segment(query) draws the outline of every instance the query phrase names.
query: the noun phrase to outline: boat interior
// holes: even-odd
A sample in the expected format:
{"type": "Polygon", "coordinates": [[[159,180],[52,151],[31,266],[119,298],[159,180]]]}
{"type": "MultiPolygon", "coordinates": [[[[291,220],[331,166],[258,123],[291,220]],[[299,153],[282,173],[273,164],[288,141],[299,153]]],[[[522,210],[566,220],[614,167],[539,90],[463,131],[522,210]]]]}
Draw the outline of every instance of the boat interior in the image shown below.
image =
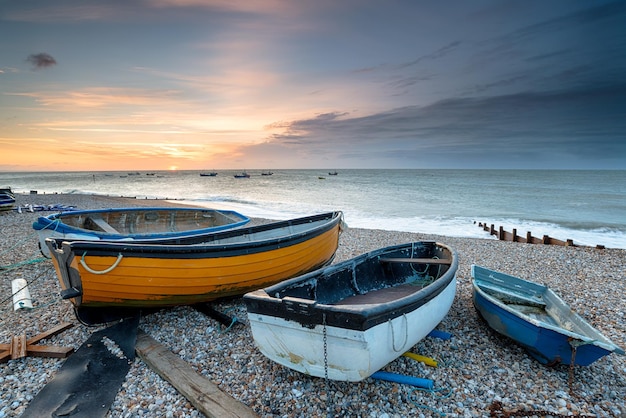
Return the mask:
{"type": "Polygon", "coordinates": [[[131,234],[173,232],[209,228],[242,221],[242,219],[229,214],[217,211],[208,212],[199,210],[161,211],[149,210],[151,211],[128,211],[78,214],[69,214],[60,218],[62,222],[70,226],[96,231],[101,231],[113,234],[131,234]]]}
{"type": "Polygon", "coordinates": [[[295,298],[314,301],[322,304],[345,305],[376,304],[399,299],[417,292],[441,277],[449,270],[452,260],[452,254],[433,244],[425,247],[415,248],[410,246],[372,256],[367,254],[357,258],[351,263],[341,263],[327,268],[322,271],[308,274],[306,279],[295,281],[288,281],[273,287],[270,296],[283,299],[295,298]]]}

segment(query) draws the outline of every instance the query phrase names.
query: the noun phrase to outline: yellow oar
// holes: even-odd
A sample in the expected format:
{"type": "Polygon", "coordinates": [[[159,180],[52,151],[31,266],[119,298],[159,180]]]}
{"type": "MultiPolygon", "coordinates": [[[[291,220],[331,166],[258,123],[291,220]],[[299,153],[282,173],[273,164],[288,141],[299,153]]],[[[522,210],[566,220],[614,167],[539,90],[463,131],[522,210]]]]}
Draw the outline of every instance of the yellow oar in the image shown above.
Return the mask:
{"type": "Polygon", "coordinates": [[[402,356],[408,357],[421,362],[429,366],[436,367],[438,367],[438,362],[435,360],[431,358],[423,356],[410,352],[405,352],[402,356]]]}

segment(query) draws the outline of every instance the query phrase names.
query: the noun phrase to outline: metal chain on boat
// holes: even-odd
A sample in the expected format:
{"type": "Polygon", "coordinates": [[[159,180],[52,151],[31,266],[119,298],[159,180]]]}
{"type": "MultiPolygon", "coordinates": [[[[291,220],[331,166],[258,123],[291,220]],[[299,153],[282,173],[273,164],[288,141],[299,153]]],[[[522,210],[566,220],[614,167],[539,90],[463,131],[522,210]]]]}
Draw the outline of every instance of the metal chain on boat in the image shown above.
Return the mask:
{"type": "Polygon", "coordinates": [[[574,397],[575,395],[573,388],[574,370],[576,354],[577,346],[570,341],[570,344],[572,348],[572,354],[570,362],[568,381],[569,391],[570,396],[574,397]]]}
{"type": "Polygon", "coordinates": [[[326,389],[326,394],[327,400],[326,405],[327,413],[327,417],[332,417],[332,412],[331,414],[333,404],[330,398],[330,384],[328,376],[328,356],[327,337],[326,314],[327,313],[323,313],[323,322],[322,320],[323,327],[323,331],[324,369],[324,373],[326,389]]]}

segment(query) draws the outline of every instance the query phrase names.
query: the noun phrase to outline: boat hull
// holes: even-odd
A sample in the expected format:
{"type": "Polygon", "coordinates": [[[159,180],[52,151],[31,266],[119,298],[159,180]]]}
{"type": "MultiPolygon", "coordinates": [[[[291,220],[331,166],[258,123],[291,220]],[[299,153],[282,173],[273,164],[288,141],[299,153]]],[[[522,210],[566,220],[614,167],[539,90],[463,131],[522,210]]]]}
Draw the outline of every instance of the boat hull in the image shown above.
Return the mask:
{"type": "Polygon", "coordinates": [[[16,201],[14,195],[10,189],[11,188],[7,188],[5,189],[3,188],[1,193],[0,191],[0,211],[6,211],[11,210],[15,207],[16,201]]]}
{"type": "MultiPolygon", "coordinates": [[[[438,297],[412,311],[366,330],[357,330],[331,326],[326,326],[327,343],[328,379],[342,381],[360,381],[368,377],[407,351],[431,332],[447,314],[454,300],[456,285],[456,281],[452,281],[438,297]]],[[[259,314],[249,313],[248,317],[255,342],[262,354],[279,364],[308,375],[325,378],[324,325],[316,325],[312,330],[291,320],[259,314]]]]}
{"type": "Polygon", "coordinates": [[[477,266],[472,266],[473,302],[477,311],[493,330],[513,340],[526,349],[528,353],[542,364],[551,365],[559,364],[588,366],[602,357],[614,352],[624,354],[623,350],[618,347],[567,306],[563,300],[550,289],[544,286],[477,266]]]}
{"type": "Polygon", "coordinates": [[[182,236],[213,232],[240,227],[249,222],[249,218],[234,211],[196,208],[165,208],[161,207],[149,208],[136,207],[62,212],[38,218],[33,224],[33,229],[37,232],[40,248],[44,256],[51,258],[50,252],[45,244],[45,239],[50,238],[74,240],[141,240],[178,237],[182,236]]]}
{"type": "Polygon", "coordinates": [[[91,241],[67,241],[47,239],[46,243],[51,253],[64,298],[70,299],[76,308],[120,307],[149,308],[194,304],[242,294],[321,267],[331,262],[337,249],[342,223],[342,213],[337,212],[296,220],[188,237],[139,243],[91,241]]]}
{"type": "MultiPolygon", "coordinates": [[[[423,286],[387,281],[397,279],[400,266],[376,268],[383,257],[392,254],[398,257],[400,247],[389,247],[308,274],[271,287],[244,295],[251,329],[256,346],[269,359],[304,374],[344,381],[361,381],[382,368],[408,350],[432,331],[448,313],[455,297],[457,260],[454,255],[446,272],[429,285],[423,286]],[[345,289],[341,285],[342,277],[354,276],[354,284],[361,292],[345,289]],[[366,284],[361,278],[362,274],[375,276],[366,284]],[[305,293],[318,295],[318,300],[304,298],[305,293]],[[324,291],[322,281],[335,288],[324,291]],[[366,291],[365,286],[375,286],[378,288],[366,291]],[[309,285],[314,288],[303,292],[309,285]],[[389,277],[384,277],[385,270],[389,273],[389,277]],[[300,291],[299,297],[291,296],[300,291]],[[327,297],[319,294],[328,292],[327,297]]],[[[424,270],[424,265],[419,265],[417,269],[424,270]]]]}

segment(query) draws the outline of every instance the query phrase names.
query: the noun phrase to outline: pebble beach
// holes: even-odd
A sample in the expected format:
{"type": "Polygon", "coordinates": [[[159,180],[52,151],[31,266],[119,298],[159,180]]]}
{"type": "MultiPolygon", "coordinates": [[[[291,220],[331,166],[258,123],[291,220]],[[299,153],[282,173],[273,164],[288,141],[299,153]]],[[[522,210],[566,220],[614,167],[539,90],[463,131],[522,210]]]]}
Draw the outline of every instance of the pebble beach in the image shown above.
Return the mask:
{"type": "MultiPolygon", "coordinates": [[[[384,371],[431,379],[435,389],[429,390],[369,378],[357,383],[330,381],[301,374],[269,361],[256,349],[247,319],[246,308],[241,298],[215,303],[214,308],[238,320],[230,329],[189,307],[176,307],[141,317],[140,328],[185,361],[199,374],[216,384],[223,391],[249,407],[260,417],[470,417],[509,416],[557,416],[626,417],[626,356],[611,354],[586,367],[543,366],[511,341],[494,333],[476,313],[471,297],[470,266],[476,264],[550,286],[577,312],[618,346],[626,349],[626,250],[524,244],[485,239],[461,238],[379,230],[350,228],[350,219],[345,218],[348,228],[342,233],[335,263],[377,248],[413,241],[434,240],[450,245],[459,255],[456,297],[451,309],[437,329],[452,335],[450,339],[426,338],[413,347],[412,352],[438,360],[440,367],[433,367],[402,356],[385,367],[384,371]],[[490,412],[494,404],[500,407],[500,415],[490,412]]],[[[45,340],[41,344],[79,348],[98,327],[86,327],[75,319],[71,303],[60,298],[58,281],[51,260],[41,258],[32,222],[38,217],[52,212],[7,211],[0,214],[0,343],[10,343],[12,336],[24,333],[30,338],[64,322],[74,323],[73,327],[45,340]],[[11,281],[17,278],[26,279],[34,308],[14,311],[11,295],[11,281]]],[[[136,357],[108,413],[107,417],[204,417],[183,395],[136,357]]],[[[19,417],[31,401],[63,364],[63,359],[30,356],[0,364],[0,418],[19,417]]],[[[89,195],[32,194],[16,196],[18,205],[70,205],[80,209],[115,207],[176,205],[175,202],[89,195]]]]}

